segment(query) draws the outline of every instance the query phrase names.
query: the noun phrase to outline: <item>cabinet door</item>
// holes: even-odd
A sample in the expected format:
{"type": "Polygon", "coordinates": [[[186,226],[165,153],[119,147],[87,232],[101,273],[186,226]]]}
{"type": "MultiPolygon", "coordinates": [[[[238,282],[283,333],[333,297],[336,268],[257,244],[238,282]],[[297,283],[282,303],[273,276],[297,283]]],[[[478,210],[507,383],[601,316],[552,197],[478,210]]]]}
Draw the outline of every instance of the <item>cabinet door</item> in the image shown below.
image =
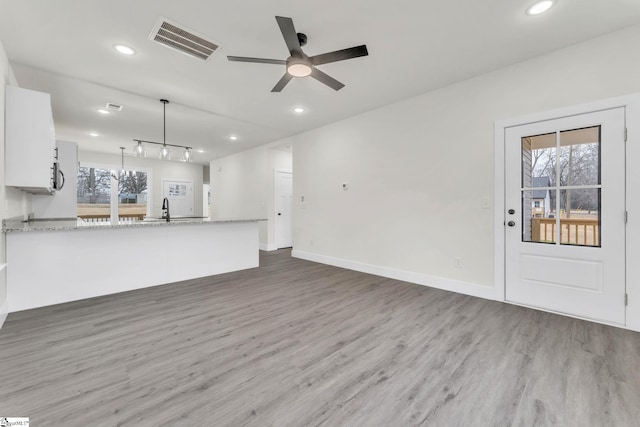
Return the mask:
{"type": "Polygon", "coordinates": [[[6,185],[19,188],[34,193],[52,193],[52,167],[54,159],[55,136],[52,116],[50,94],[10,86],[6,86],[6,156],[5,181],[6,185]]]}

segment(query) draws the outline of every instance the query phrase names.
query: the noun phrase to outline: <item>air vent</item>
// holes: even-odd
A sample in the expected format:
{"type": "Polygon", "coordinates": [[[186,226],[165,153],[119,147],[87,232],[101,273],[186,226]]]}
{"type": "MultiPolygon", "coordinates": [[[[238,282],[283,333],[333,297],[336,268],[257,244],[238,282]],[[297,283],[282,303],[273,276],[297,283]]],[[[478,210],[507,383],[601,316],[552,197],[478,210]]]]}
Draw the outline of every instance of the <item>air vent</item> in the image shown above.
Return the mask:
{"type": "Polygon", "coordinates": [[[202,35],[197,33],[161,16],[156,23],[149,37],[149,39],[157,42],[165,46],[179,51],[190,56],[206,61],[219,48],[218,44],[208,40],[202,35]]]}
{"type": "Polygon", "coordinates": [[[123,106],[121,105],[116,104],[108,102],[106,104],[106,109],[110,111],[113,111],[118,112],[122,110],[123,106]]]}

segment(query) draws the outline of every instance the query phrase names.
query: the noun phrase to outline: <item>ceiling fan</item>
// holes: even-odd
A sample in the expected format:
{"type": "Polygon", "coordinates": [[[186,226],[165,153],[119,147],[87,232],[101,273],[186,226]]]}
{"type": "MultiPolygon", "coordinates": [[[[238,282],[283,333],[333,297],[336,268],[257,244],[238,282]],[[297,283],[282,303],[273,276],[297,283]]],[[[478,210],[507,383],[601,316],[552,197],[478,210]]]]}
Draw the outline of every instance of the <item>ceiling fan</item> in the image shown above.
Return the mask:
{"type": "Polygon", "coordinates": [[[285,60],[269,59],[246,57],[228,56],[228,61],[246,62],[270,64],[286,65],[286,72],[270,92],[280,92],[293,77],[303,77],[310,76],[330,87],[337,91],[344,87],[344,84],[340,82],[316,68],[319,65],[345,60],[368,55],[367,46],[363,45],[335,51],[313,56],[306,55],[302,50],[302,46],[306,45],[307,37],[305,34],[296,32],[291,18],[276,16],[276,19],[290,53],[290,57],[285,60]]]}

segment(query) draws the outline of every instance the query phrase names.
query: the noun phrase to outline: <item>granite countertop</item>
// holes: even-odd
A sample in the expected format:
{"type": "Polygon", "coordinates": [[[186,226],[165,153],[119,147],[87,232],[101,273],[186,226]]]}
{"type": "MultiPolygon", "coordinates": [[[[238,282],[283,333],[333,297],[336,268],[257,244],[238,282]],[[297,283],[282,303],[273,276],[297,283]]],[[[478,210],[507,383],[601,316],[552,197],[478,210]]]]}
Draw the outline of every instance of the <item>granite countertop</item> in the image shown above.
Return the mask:
{"type": "Polygon", "coordinates": [[[20,219],[6,219],[2,221],[2,231],[6,233],[11,232],[55,231],[97,229],[135,227],[157,227],[183,225],[214,224],[224,223],[266,221],[262,218],[254,219],[221,219],[213,220],[206,218],[174,218],[169,222],[159,219],[123,221],[114,224],[109,221],[97,222],[90,222],[80,219],[34,219],[27,221],[20,219]]]}

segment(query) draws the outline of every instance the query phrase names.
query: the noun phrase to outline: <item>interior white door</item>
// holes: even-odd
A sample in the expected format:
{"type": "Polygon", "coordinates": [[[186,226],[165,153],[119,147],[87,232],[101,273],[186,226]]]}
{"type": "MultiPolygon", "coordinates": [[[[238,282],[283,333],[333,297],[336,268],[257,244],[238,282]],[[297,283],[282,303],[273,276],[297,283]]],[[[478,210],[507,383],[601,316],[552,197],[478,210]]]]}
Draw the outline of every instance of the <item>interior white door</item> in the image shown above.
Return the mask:
{"type": "Polygon", "coordinates": [[[203,184],[203,214],[202,216],[206,217],[210,217],[210,209],[211,193],[211,189],[210,184],[203,184]]]}
{"type": "MultiPolygon", "coordinates": [[[[163,198],[167,198],[169,200],[170,216],[175,217],[194,216],[194,204],[193,181],[162,180],[163,190],[163,198]]],[[[159,204],[162,205],[162,199],[159,204]]]]}
{"type": "Polygon", "coordinates": [[[277,249],[284,248],[292,246],[292,218],[291,214],[292,210],[292,173],[281,171],[275,171],[274,193],[275,197],[274,203],[275,209],[275,237],[277,249]]]}
{"type": "Polygon", "coordinates": [[[625,320],[625,149],[624,144],[625,108],[607,110],[518,126],[506,129],[505,138],[505,287],[507,300],[525,305],[601,321],[624,324],[625,320]],[[536,209],[547,197],[550,209],[536,209]]]}

